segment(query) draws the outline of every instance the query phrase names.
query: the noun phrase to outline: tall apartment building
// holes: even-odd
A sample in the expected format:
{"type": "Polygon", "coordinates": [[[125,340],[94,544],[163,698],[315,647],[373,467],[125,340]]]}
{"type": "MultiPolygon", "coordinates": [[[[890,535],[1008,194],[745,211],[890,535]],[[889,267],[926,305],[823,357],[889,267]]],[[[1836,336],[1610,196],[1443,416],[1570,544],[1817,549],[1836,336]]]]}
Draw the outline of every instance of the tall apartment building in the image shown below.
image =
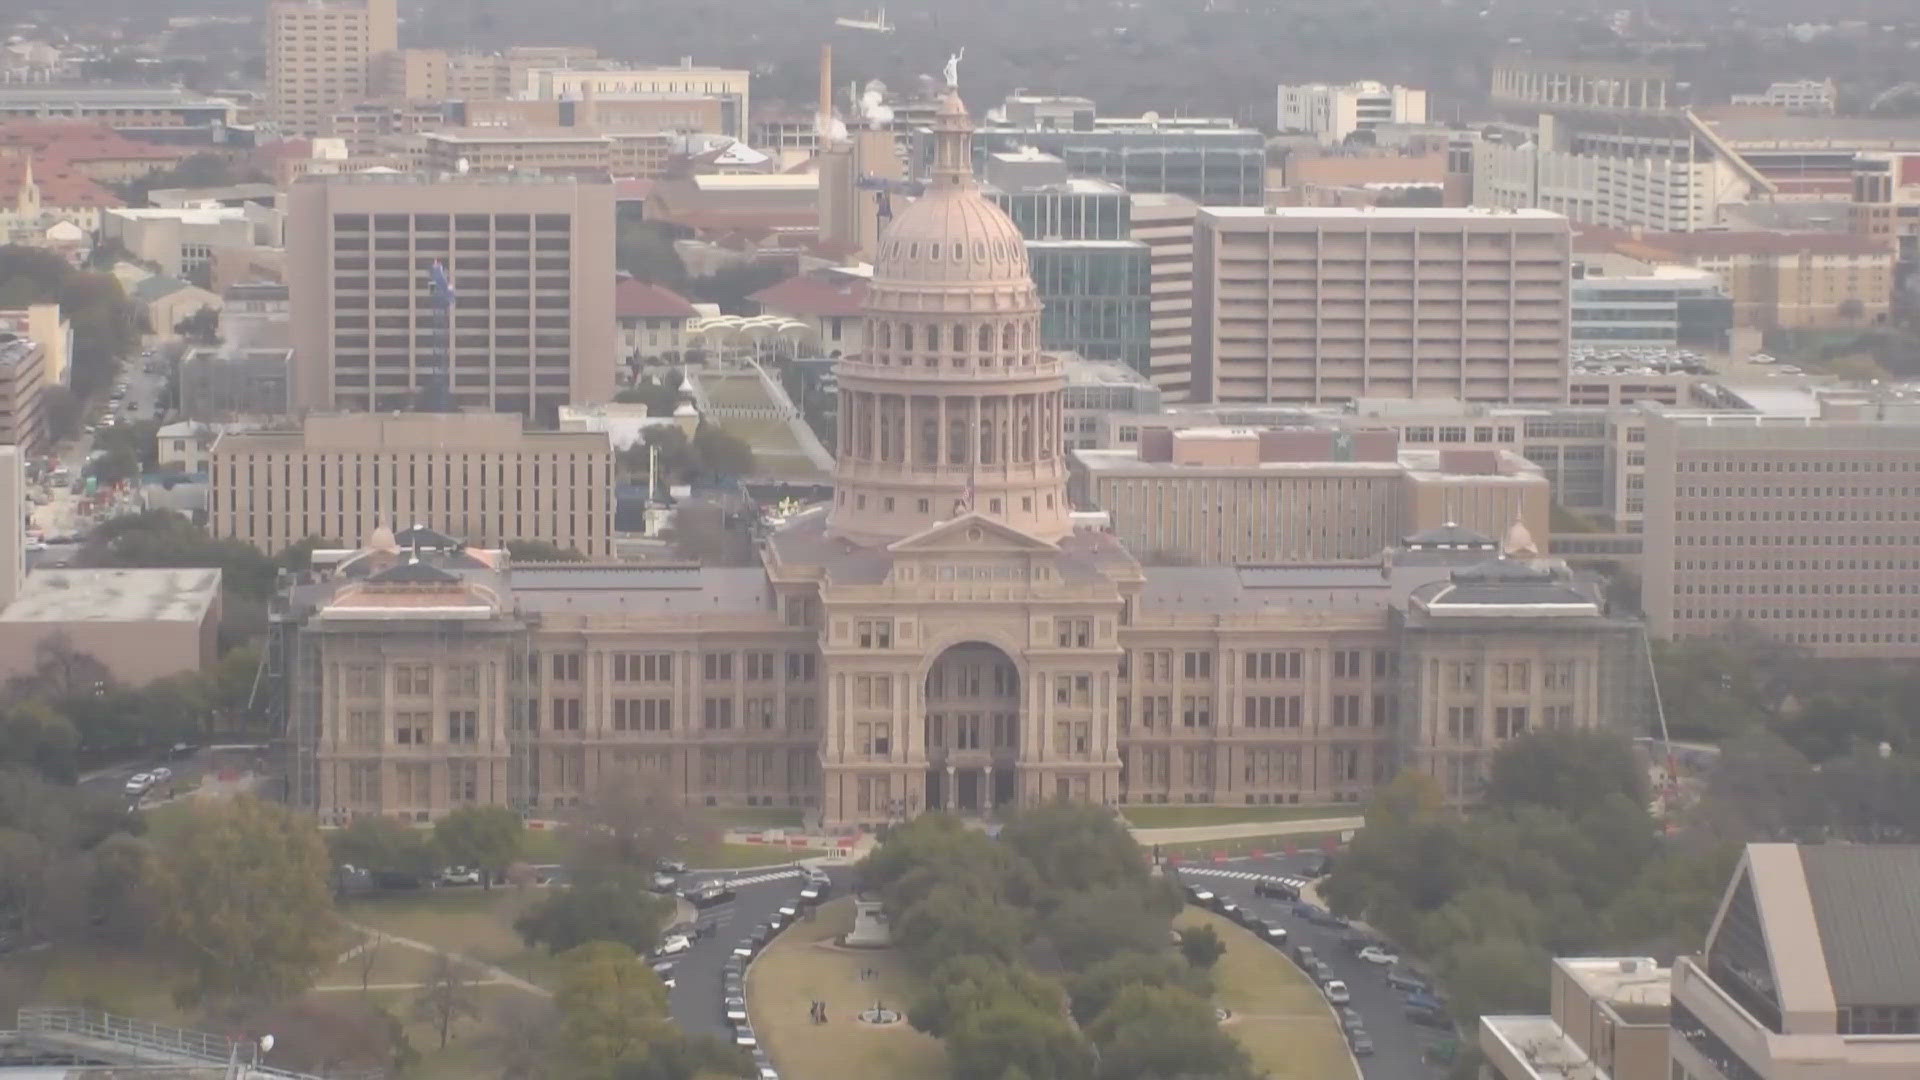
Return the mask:
{"type": "Polygon", "coordinates": [[[284,136],[328,136],[332,116],[344,106],[371,96],[375,58],[397,48],[397,17],[395,0],[272,0],[267,11],[266,72],[270,114],[284,136]]]}
{"type": "Polygon", "coordinates": [[[1755,1080],[1759,1078],[1866,1080],[1920,1075],[1920,920],[1912,900],[1920,891],[1920,846],[1890,845],[1750,843],[1714,917],[1703,952],[1674,960],[1671,989],[1670,1080],[1755,1080]]]}
{"type": "Polygon", "coordinates": [[[1390,124],[1415,125],[1427,123],[1427,91],[1366,80],[1344,85],[1314,84],[1278,87],[1277,96],[1278,128],[1283,131],[1307,132],[1317,137],[1322,144],[1338,145],[1355,133],[1390,124]]]}
{"type": "Polygon", "coordinates": [[[1217,401],[1315,402],[1387,397],[1446,397],[1472,402],[1560,403],[1566,399],[1569,334],[1570,229],[1566,218],[1547,212],[1462,209],[1274,208],[1205,207],[1195,221],[1192,399],[1217,401]]]}
{"type": "Polygon", "coordinates": [[[46,439],[45,418],[43,414],[43,392],[48,382],[47,350],[33,339],[0,332],[0,444],[18,445],[25,454],[37,453],[46,439]]]}
{"type": "Polygon", "coordinates": [[[1168,564],[1269,564],[1372,561],[1403,537],[1451,525],[1488,535],[1504,535],[1517,520],[1541,530],[1527,545],[1544,551],[1550,503],[1548,483],[1540,469],[1511,452],[1494,449],[1404,449],[1392,430],[1187,428],[1179,431],[1143,426],[1138,449],[1074,451],[1071,489],[1076,505],[1108,514],[1114,535],[1145,562],[1168,564]]]}
{"type": "Polygon", "coordinates": [[[1170,401],[1186,400],[1190,393],[1193,321],[1193,235],[1199,204],[1179,194],[1147,193],[1132,196],[1131,238],[1147,245],[1149,268],[1149,319],[1148,376],[1170,401]]]}
{"type": "Polygon", "coordinates": [[[530,431],[510,415],[416,414],[308,416],[298,428],[227,432],[214,443],[210,457],[208,530],[217,537],[240,540],[271,554],[309,537],[364,538],[399,521],[496,547],[514,539],[538,540],[574,550],[591,559],[612,556],[613,451],[605,433],[530,431]]]}
{"type": "Polygon", "coordinates": [[[437,263],[445,267],[455,293],[450,349],[452,398],[462,408],[518,413],[550,426],[561,405],[605,401],[613,395],[615,335],[612,184],[604,180],[517,174],[365,174],[303,178],[289,192],[287,261],[296,363],[292,392],[295,410],[389,411],[409,408],[440,373],[445,333],[430,274],[437,263]]]}
{"type": "Polygon", "coordinates": [[[1651,631],[1665,637],[1708,636],[1737,621],[1826,657],[1914,657],[1920,653],[1920,518],[1912,509],[1920,488],[1920,415],[1908,404],[1827,400],[1816,417],[1802,413],[1732,415],[1649,407],[1645,424],[1644,606],[1651,631]]]}

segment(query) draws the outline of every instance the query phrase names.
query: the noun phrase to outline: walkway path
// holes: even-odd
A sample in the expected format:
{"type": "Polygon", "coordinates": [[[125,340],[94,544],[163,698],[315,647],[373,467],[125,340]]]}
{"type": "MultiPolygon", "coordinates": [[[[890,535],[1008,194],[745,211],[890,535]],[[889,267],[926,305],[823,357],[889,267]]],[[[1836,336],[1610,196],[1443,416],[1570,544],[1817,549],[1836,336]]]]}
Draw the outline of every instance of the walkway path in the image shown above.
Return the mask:
{"type": "Polygon", "coordinates": [[[1131,834],[1140,845],[1193,843],[1248,838],[1341,832],[1363,828],[1365,818],[1356,816],[1305,820],[1252,822],[1179,827],[1132,829],[1131,834]]]}
{"type": "MultiPolygon", "coordinates": [[[[442,949],[417,940],[399,936],[342,917],[340,921],[350,928],[377,940],[382,944],[391,944],[413,949],[433,955],[445,952],[453,959],[477,969],[484,978],[475,981],[485,984],[505,984],[541,997],[552,997],[552,992],[497,966],[485,963],[460,953],[442,949]]],[[[339,962],[348,961],[369,945],[370,941],[364,941],[340,955],[339,962]]]]}

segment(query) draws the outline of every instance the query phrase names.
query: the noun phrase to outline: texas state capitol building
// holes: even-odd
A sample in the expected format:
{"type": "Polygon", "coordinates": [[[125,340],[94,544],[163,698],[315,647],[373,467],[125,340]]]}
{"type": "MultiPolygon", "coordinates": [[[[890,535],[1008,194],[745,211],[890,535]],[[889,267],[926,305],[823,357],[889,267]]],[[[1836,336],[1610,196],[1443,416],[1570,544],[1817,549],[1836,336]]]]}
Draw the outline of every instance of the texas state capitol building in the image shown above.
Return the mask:
{"type": "Polygon", "coordinates": [[[1017,227],[979,192],[971,172],[970,119],[953,91],[940,108],[933,182],[882,237],[868,302],[868,351],[839,362],[840,424],[834,498],[776,527],[754,568],[573,564],[512,567],[503,552],[470,549],[428,527],[376,534],[357,552],[324,552],[275,607],[274,663],[293,752],[293,800],[333,822],[372,812],[425,821],[460,805],[501,802],[537,814],[571,805],[609,779],[662,788],[695,805],[794,805],[832,826],[881,823],[935,807],[974,813],[1059,799],[1125,803],[1352,803],[1405,766],[1431,771],[1454,798],[1471,798],[1497,745],[1530,728],[1638,724],[1644,680],[1638,623],[1614,618],[1516,525],[1503,543],[1456,528],[1414,536],[1368,565],[1146,568],[1098,527],[1076,528],[1066,496],[1061,362],[1038,348],[1039,301],[1017,227]]]}

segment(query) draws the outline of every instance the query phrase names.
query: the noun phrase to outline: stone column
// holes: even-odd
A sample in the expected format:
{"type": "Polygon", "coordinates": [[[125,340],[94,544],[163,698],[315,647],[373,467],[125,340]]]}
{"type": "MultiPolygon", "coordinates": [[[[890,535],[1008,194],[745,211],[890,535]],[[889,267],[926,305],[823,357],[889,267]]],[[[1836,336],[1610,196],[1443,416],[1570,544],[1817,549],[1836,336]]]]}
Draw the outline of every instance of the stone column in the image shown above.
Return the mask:
{"type": "Polygon", "coordinates": [[[981,780],[982,788],[982,796],[981,800],[983,811],[991,811],[996,808],[995,804],[993,782],[993,768],[990,764],[983,767],[981,780]]]}
{"type": "Polygon", "coordinates": [[[946,769],[945,789],[942,800],[944,809],[950,810],[957,810],[957,771],[955,766],[949,764],[946,769]]]}

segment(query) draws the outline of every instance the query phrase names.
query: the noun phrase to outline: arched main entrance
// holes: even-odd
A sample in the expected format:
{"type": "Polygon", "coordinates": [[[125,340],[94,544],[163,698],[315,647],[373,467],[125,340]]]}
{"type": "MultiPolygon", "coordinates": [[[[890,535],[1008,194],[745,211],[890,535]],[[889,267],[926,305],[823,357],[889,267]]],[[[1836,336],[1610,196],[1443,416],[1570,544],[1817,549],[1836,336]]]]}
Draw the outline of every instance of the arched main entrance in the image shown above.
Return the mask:
{"type": "Polygon", "coordinates": [[[1014,802],[1018,788],[1015,772],[1019,753],[1021,693],[1019,669],[1005,652],[989,644],[970,642],[946,648],[928,671],[925,688],[924,743],[929,761],[926,808],[983,814],[1014,802]]]}

